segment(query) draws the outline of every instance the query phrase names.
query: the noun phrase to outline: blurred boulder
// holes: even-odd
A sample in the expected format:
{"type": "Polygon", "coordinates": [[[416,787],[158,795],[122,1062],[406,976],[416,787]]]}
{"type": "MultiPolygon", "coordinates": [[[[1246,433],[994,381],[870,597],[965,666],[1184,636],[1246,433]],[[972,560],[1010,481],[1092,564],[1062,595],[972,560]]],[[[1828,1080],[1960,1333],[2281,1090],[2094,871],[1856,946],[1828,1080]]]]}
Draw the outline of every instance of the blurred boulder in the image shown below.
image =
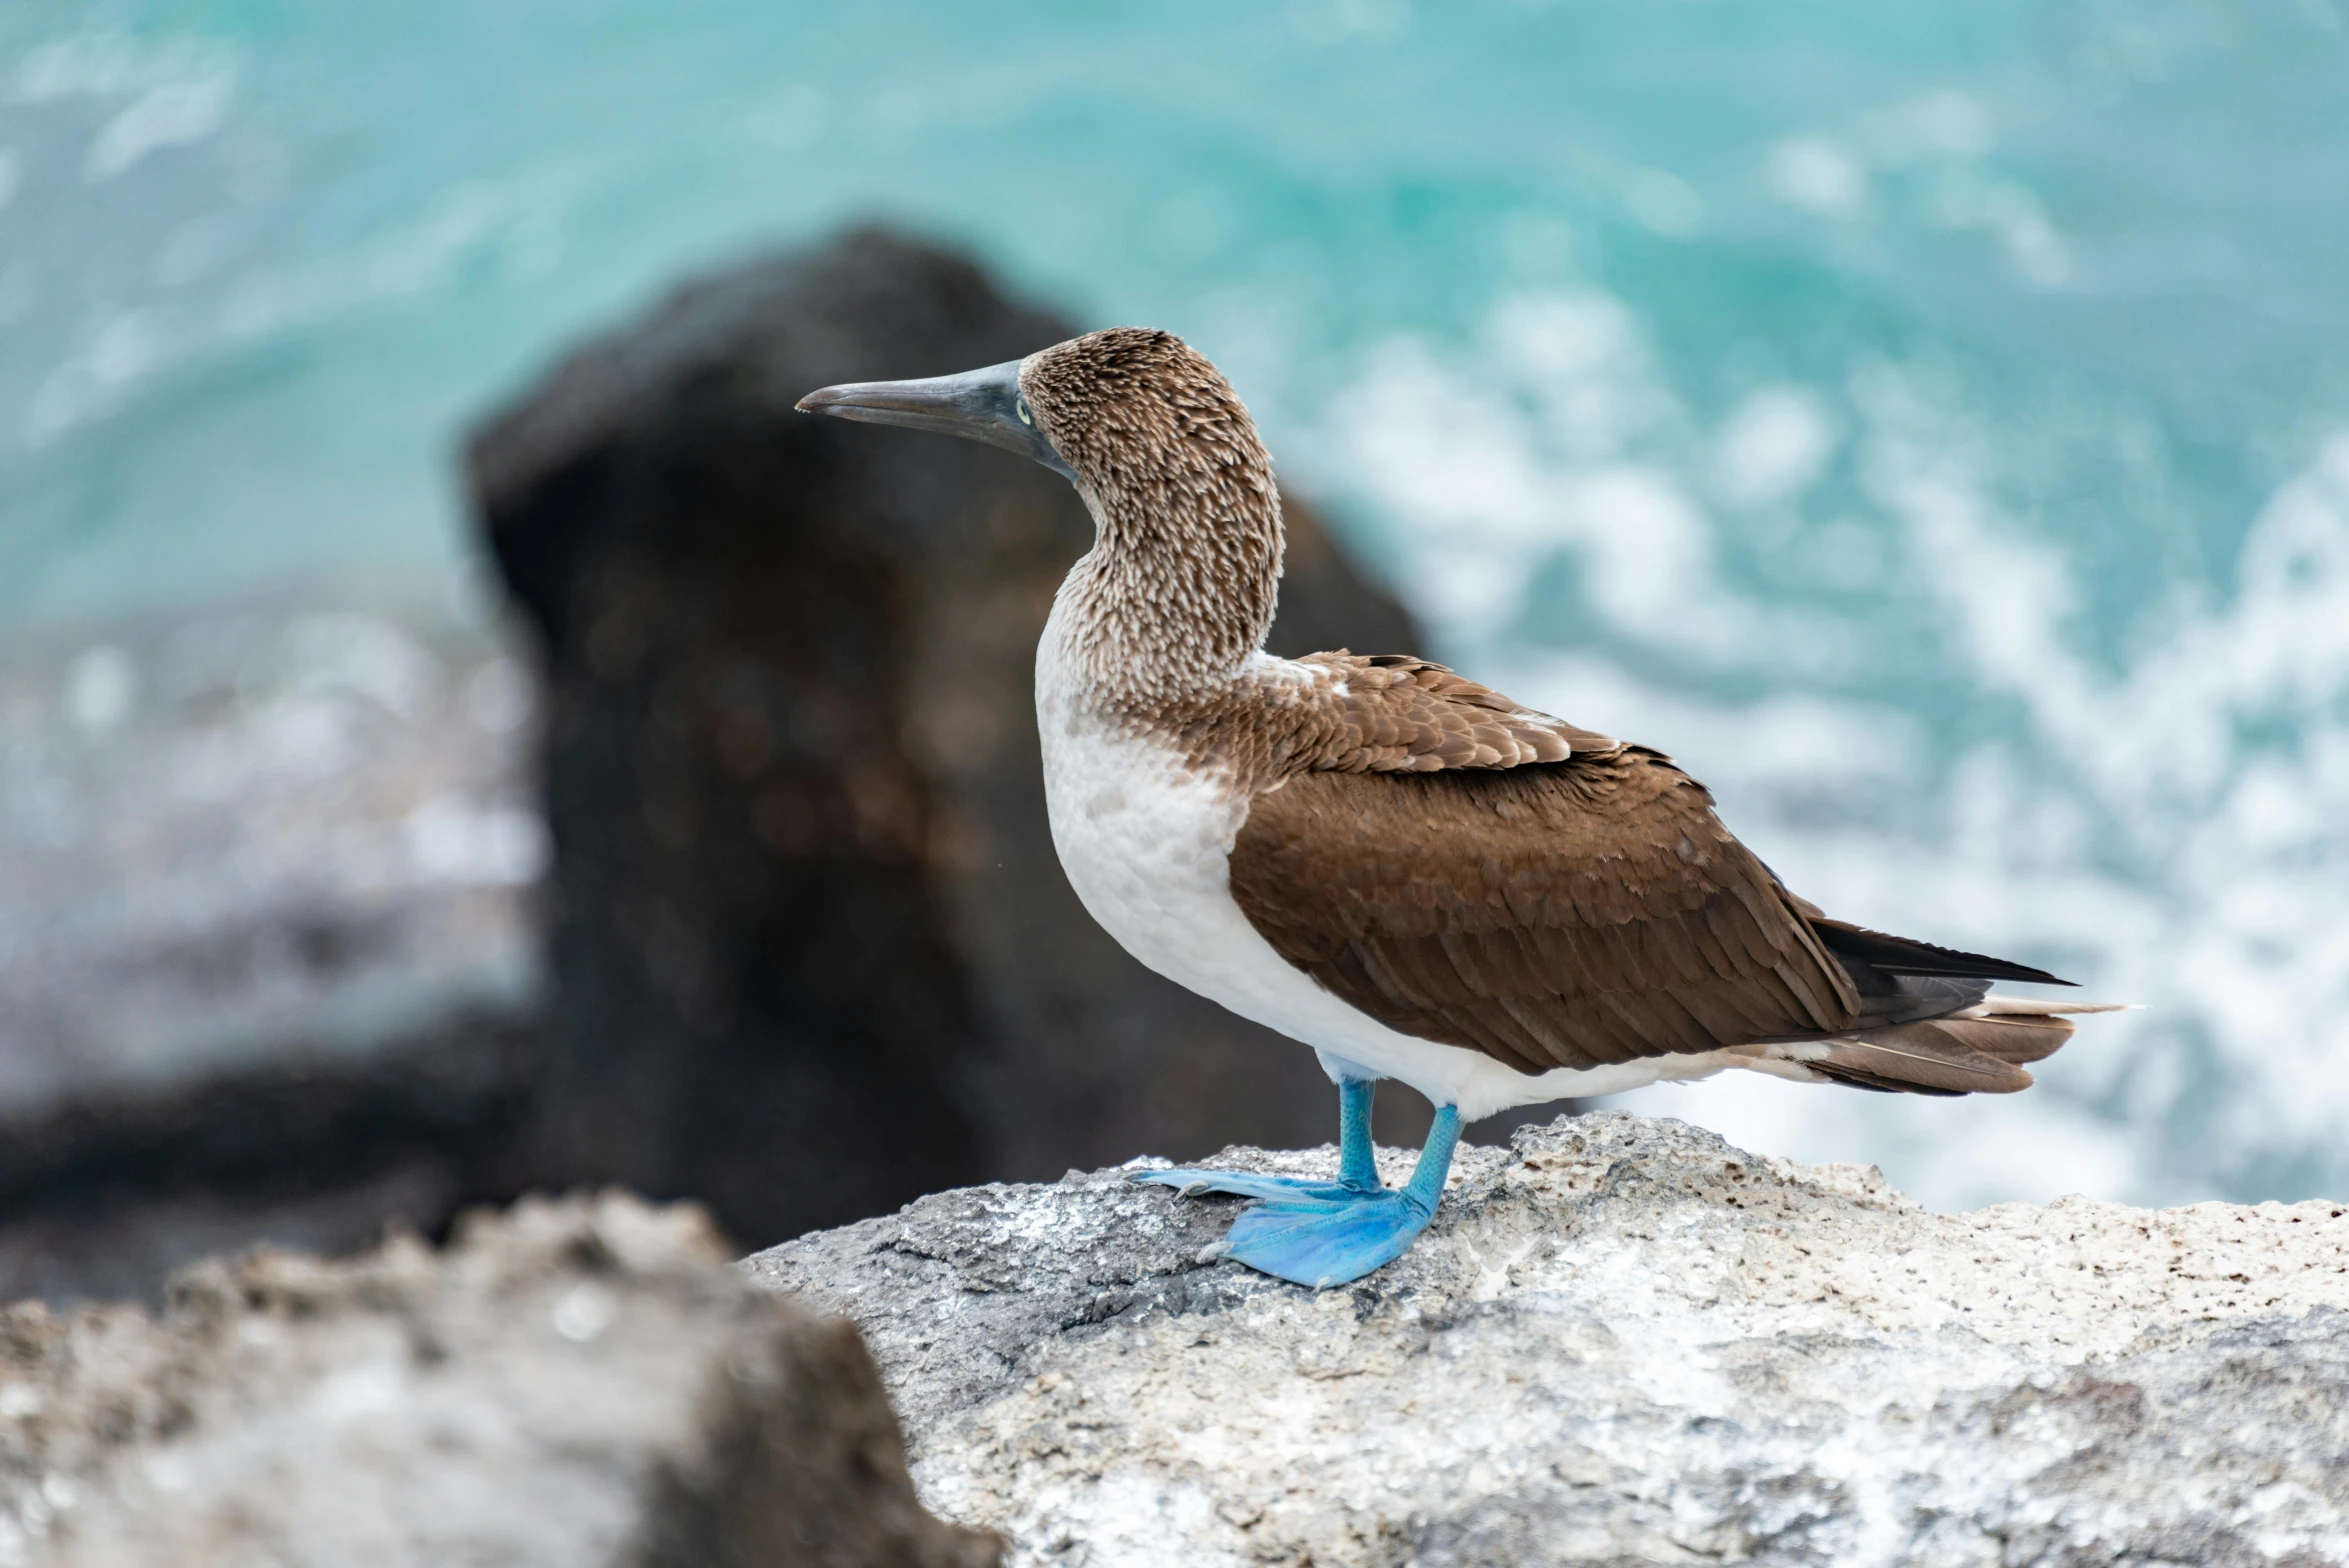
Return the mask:
{"type": "MultiPolygon", "coordinates": [[[[1090,544],[1091,524],[1068,484],[1038,467],[974,444],[797,415],[796,398],[831,381],[935,374],[1008,360],[1073,334],[1071,324],[1007,299],[966,259],[872,231],[800,256],[760,263],[686,287],[635,325],[575,353],[472,438],[472,493],[499,571],[536,632],[545,690],[543,789],[553,849],[547,1082],[516,1169],[707,1199],[733,1233],[763,1242],[891,1209],[922,1192],[983,1179],[1045,1176],[1146,1150],[1201,1153],[1235,1137],[1271,1145],[1321,1141],[1332,1098],[1309,1053],[1142,970],[1083,913],[1049,845],[1032,708],[1032,654],[1060,576],[1090,544]]],[[[1308,509],[1290,502],[1292,548],[1275,648],[1409,649],[1417,642],[1404,611],[1352,568],[1308,509]]]]}
{"type": "Polygon", "coordinates": [[[998,1558],[991,1539],[941,1524],[920,1509],[907,1476],[902,1438],[856,1329],[760,1294],[724,1267],[725,1247],[699,1212],[608,1195],[473,1216],[444,1253],[403,1238],[342,1264],[268,1252],[201,1266],[178,1278],[159,1321],[132,1307],[90,1307],[60,1317],[37,1305],[0,1311],[0,1561],[54,1568],[497,1564],[554,1568],[747,1568],[802,1564],[834,1568],[984,1568],[998,1558]]]}
{"type": "Polygon", "coordinates": [[[334,1251],[369,1242],[391,1217],[436,1226],[465,1199],[498,1189],[504,1126],[529,1096],[540,971],[534,893],[545,843],[523,768],[533,698],[531,673],[482,632],[413,606],[262,602],[124,622],[16,645],[0,661],[0,1297],[151,1296],[172,1268],[259,1239],[334,1251]]]}

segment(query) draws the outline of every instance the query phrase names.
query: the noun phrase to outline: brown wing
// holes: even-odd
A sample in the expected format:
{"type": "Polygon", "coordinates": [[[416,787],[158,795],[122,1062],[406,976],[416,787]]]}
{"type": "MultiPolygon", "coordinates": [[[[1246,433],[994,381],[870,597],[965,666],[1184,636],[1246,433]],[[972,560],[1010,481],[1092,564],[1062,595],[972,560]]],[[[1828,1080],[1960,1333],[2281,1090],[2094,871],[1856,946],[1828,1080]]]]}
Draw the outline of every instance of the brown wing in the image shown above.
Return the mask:
{"type": "Polygon", "coordinates": [[[1539,762],[1558,762],[1586,750],[1619,749],[1621,743],[1529,709],[1438,664],[1404,655],[1358,656],[1342,651],[1312,655],[1299,663],[1326,669],[1337,678],[1331,689],[1317,693],[1318,747],[1310,765],[1316,770],[1429,772],[1449,769],[1510,767],[1539,762]]]}
{"type": "Polygon", "coordinates": [[[1351,1004],[1405,1034],[1478,1050],[1524,1072],[1577,1068],[1833,1031],[1850,1025],[1860,1004],[1847,973],[1822,947],[1796,902],[1715,817],[1708,792],[1660,755],[1569,730],[1598,745],[1563,762],[1414,771],[1302,771],[1254,800],[1231,856],[1231,889],[1244,914],[1281,954],[1351,1004]]]}

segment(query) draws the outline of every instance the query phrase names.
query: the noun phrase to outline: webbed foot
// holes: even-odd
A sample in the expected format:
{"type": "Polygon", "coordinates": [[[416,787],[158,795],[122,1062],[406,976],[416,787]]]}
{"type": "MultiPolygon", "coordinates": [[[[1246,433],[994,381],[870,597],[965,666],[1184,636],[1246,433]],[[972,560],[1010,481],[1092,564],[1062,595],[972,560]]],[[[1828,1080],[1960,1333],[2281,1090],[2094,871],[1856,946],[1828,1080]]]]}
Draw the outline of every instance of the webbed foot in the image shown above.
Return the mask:
{"type": "MultiPolygon", "coordinates": [[[[1134,1182],[1171,1186],[1186,1196],[1201,1192],[1230,1193],[1255,1199],[1235,1219],[1225,1239],[1201,1254],[1202,1261],[1226,1257],[1278,1278],[1319,1289],[1354,1281],[1400,1256],[1433,1218],[1459,1134],[1458,1112],[1450,1105],[1440,1108],[1410,1183],[1398,1191],[1379,1186],[1368,1158],[1366,1102],[1361,1147],[1347,1147],[1342,1162],[1346,1174],[1336,1182],[1244,1172],[1185,1169],[1135,1172],[1134,1182]]],[[[1350,1114],[1346,1119],[1349,1135],[1358,1120],[1350,1114]]]]}
{"type": "Polygon", "coordinates": [[[1236,1217],[1225,1240],[1206,1255],[1226,1257],[1278,1278],[1319,1289],[1356,1281],[1402,1254],[1432,1219],[1433,1207],[1416,1204],[1407,1192],[1383,1190],[1267,1199],[1249,1205],[1236,1217]]]}

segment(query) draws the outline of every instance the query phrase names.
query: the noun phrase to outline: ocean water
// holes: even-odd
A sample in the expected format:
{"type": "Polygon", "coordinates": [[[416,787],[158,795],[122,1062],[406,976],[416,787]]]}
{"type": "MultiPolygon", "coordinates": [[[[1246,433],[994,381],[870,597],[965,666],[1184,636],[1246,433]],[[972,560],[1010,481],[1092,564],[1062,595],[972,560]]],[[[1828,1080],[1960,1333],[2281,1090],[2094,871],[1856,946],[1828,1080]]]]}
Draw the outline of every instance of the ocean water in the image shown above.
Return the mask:
{"type": "Polygon", "coordinates": [[[0,13],[0,632],[72,640],[77,627],[275,590],[483,603],[449,462],[463,423],[573,337],[640,307],[680,273],[873,216],[971,247],[1020,287],[1090,322],[1167,325],[1217,357],[1261,417],[1290,482],[1322,500],[1421,612],[1437,653],[1575,722],[1664,746],[1714,787],[1730,820],[1796,888],[1850,919],[2047,964],[2144,1011],[2092,1022],[2024,1097],[1933,1103],[1740,1079],[1633,1096],[1773,1153],[1872,1161],[1937,1206],[2075,1191],[2148,1201],[2349,1194],[2349,267],[2349,13],[2331,0],[1921,0],[1913,5],[1341,0],[1004,7],[582,0],[118,4],[17,0],[0,13]]]}

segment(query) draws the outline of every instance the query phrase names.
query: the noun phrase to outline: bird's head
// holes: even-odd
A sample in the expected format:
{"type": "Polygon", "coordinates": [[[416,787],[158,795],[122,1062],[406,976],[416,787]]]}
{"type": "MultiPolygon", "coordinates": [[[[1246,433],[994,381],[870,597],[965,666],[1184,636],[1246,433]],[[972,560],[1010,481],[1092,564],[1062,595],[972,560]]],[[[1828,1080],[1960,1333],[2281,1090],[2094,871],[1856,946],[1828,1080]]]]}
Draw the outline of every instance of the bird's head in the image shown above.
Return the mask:
{"type": "Polygon", "coordinates": [[[849,384],[824,388],[799,400],[800,410],[960,435],[1021,453],[1074,481],[1096,522],[1096,545],[1062,588],[1077,664],[1100,699],[1144,703],[1229,680],[1263,645],[1274,614],[1283,547],[1279,500],[1268,458],[1246,410],[1213,364],[1169,332],[1116,327],[1071,339],[1014,362],[927,380],[849,384]]]}
{"type": "Polygon", "coordinates": [[[1018,452],[1069,478],[1118,510],[1117,502],[1166,505],[1184,492],[1231,487],[1268,499],[1272,494],[1269,462],[1245,407],[1212,363],[1171,333],[1146,328],[1112,328],[1083,335],[1002,365],[922,380],[841,384],[812,391],[796,404],[801,411],[959,435],[1018,452]]]}

